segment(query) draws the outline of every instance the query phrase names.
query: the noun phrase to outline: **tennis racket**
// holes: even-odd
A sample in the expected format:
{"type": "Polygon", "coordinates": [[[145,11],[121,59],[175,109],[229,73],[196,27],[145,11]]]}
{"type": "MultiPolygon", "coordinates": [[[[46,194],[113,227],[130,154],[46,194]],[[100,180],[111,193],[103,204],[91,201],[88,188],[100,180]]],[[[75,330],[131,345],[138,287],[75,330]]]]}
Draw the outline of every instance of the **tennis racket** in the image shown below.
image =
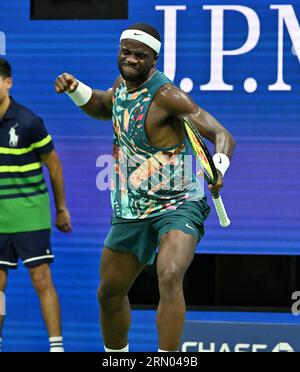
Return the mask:
{"type": "MultiPolygon", "coordinates": [[[[193,152],[197,159],[204,173],[206,179],[209,184],[215,185],[218,180],[218,173],[208,149],[205,144],[199,132],[189,118],[185,116],[183,119],[183,123],[185,128],[186,133],[189,139],[193,152]]],[[[227,215],[221,196],[217,193],[212,193],[213,200],[219,220],[221,227],[227,227],[230,225],[230,221],[227,215]]]]}

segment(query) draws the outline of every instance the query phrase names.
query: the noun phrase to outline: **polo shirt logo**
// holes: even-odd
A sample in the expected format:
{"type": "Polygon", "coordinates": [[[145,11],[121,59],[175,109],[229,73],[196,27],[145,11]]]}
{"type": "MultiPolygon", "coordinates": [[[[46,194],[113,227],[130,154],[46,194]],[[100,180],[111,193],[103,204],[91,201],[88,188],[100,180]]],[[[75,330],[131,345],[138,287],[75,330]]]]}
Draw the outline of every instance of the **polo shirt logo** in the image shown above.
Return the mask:
{"type": "Polygon", "coordinates": [[[12,127],[9,132],[10,137],[9,146],[14,148],[17,147],[19,139],[19,137],[16,133],[16,129],[14,129],[20,125],[18,123],[12,127]]]}

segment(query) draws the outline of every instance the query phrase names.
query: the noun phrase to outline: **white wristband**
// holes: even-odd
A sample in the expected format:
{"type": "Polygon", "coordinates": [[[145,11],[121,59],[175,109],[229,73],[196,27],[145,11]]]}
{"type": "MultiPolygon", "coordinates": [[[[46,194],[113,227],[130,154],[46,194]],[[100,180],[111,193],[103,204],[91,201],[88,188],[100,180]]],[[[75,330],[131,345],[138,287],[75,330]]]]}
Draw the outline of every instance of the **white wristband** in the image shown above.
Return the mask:
{"type": "Polygon", "coordinates": [[[67,94],[78,107],[83,106],[88,103],[91,98],[93,93],[91,88],[78,80],[77,80],[79,84],[75,91],[71,93],[67,93],[67,94]]]}
{"type": "Polygon", "coordinates": [[[222,153],[218,153],[213,156],[213,161],[216,168],[221,173],[222,177],[224,177],[226,172],[230,165],[230,161],[227,155],[226,155],[222,153]]]}

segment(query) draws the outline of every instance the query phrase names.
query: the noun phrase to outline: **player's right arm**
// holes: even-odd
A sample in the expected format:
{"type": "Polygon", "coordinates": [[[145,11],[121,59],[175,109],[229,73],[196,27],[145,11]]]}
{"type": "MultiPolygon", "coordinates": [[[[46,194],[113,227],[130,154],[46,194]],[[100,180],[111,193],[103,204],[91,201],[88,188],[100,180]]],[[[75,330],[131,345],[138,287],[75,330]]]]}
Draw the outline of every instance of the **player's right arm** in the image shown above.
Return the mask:
{"type": "Polygon", "coordinates": [[[107,120],[111,119],[112,115],[112,108],[113,104],[112,101],[114,90],[114,88],[111,88],[106,91],[97,90],[93,90],[89,87],[82,83],[78,80],[72,75],[68,73],[63,73],[62,75],[58,76],[55,82],[55,89],[58,94],[67,93],[77,106],[79,106],[84,112],[93,117],[99,119],[103,120],[107,120]]]}

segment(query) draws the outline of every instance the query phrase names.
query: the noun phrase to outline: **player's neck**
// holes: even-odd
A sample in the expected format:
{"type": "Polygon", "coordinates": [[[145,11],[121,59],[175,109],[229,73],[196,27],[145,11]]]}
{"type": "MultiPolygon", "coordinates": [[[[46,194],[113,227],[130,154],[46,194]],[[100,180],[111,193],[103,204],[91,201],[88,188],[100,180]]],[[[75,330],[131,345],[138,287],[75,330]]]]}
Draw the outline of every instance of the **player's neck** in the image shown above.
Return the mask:
{"type": "Polygon", "coordinates": [[[146,78],[147,79],[143,79],[143,81],[133,82],[125,81],[127,89],[128,94],[129,93],[132,91],[134,91],[140,88],[148,82],[153,76],[156,72],[157,71],[155,67],[153,67],[146,78]]]}
{"type": "Polygon", "coordinates": [[[3,99],[4,100],[0,102],[0,120],[2,120],[6,113],[9,107],[11,101],[9,96],[7,96],[3,99]]]}

